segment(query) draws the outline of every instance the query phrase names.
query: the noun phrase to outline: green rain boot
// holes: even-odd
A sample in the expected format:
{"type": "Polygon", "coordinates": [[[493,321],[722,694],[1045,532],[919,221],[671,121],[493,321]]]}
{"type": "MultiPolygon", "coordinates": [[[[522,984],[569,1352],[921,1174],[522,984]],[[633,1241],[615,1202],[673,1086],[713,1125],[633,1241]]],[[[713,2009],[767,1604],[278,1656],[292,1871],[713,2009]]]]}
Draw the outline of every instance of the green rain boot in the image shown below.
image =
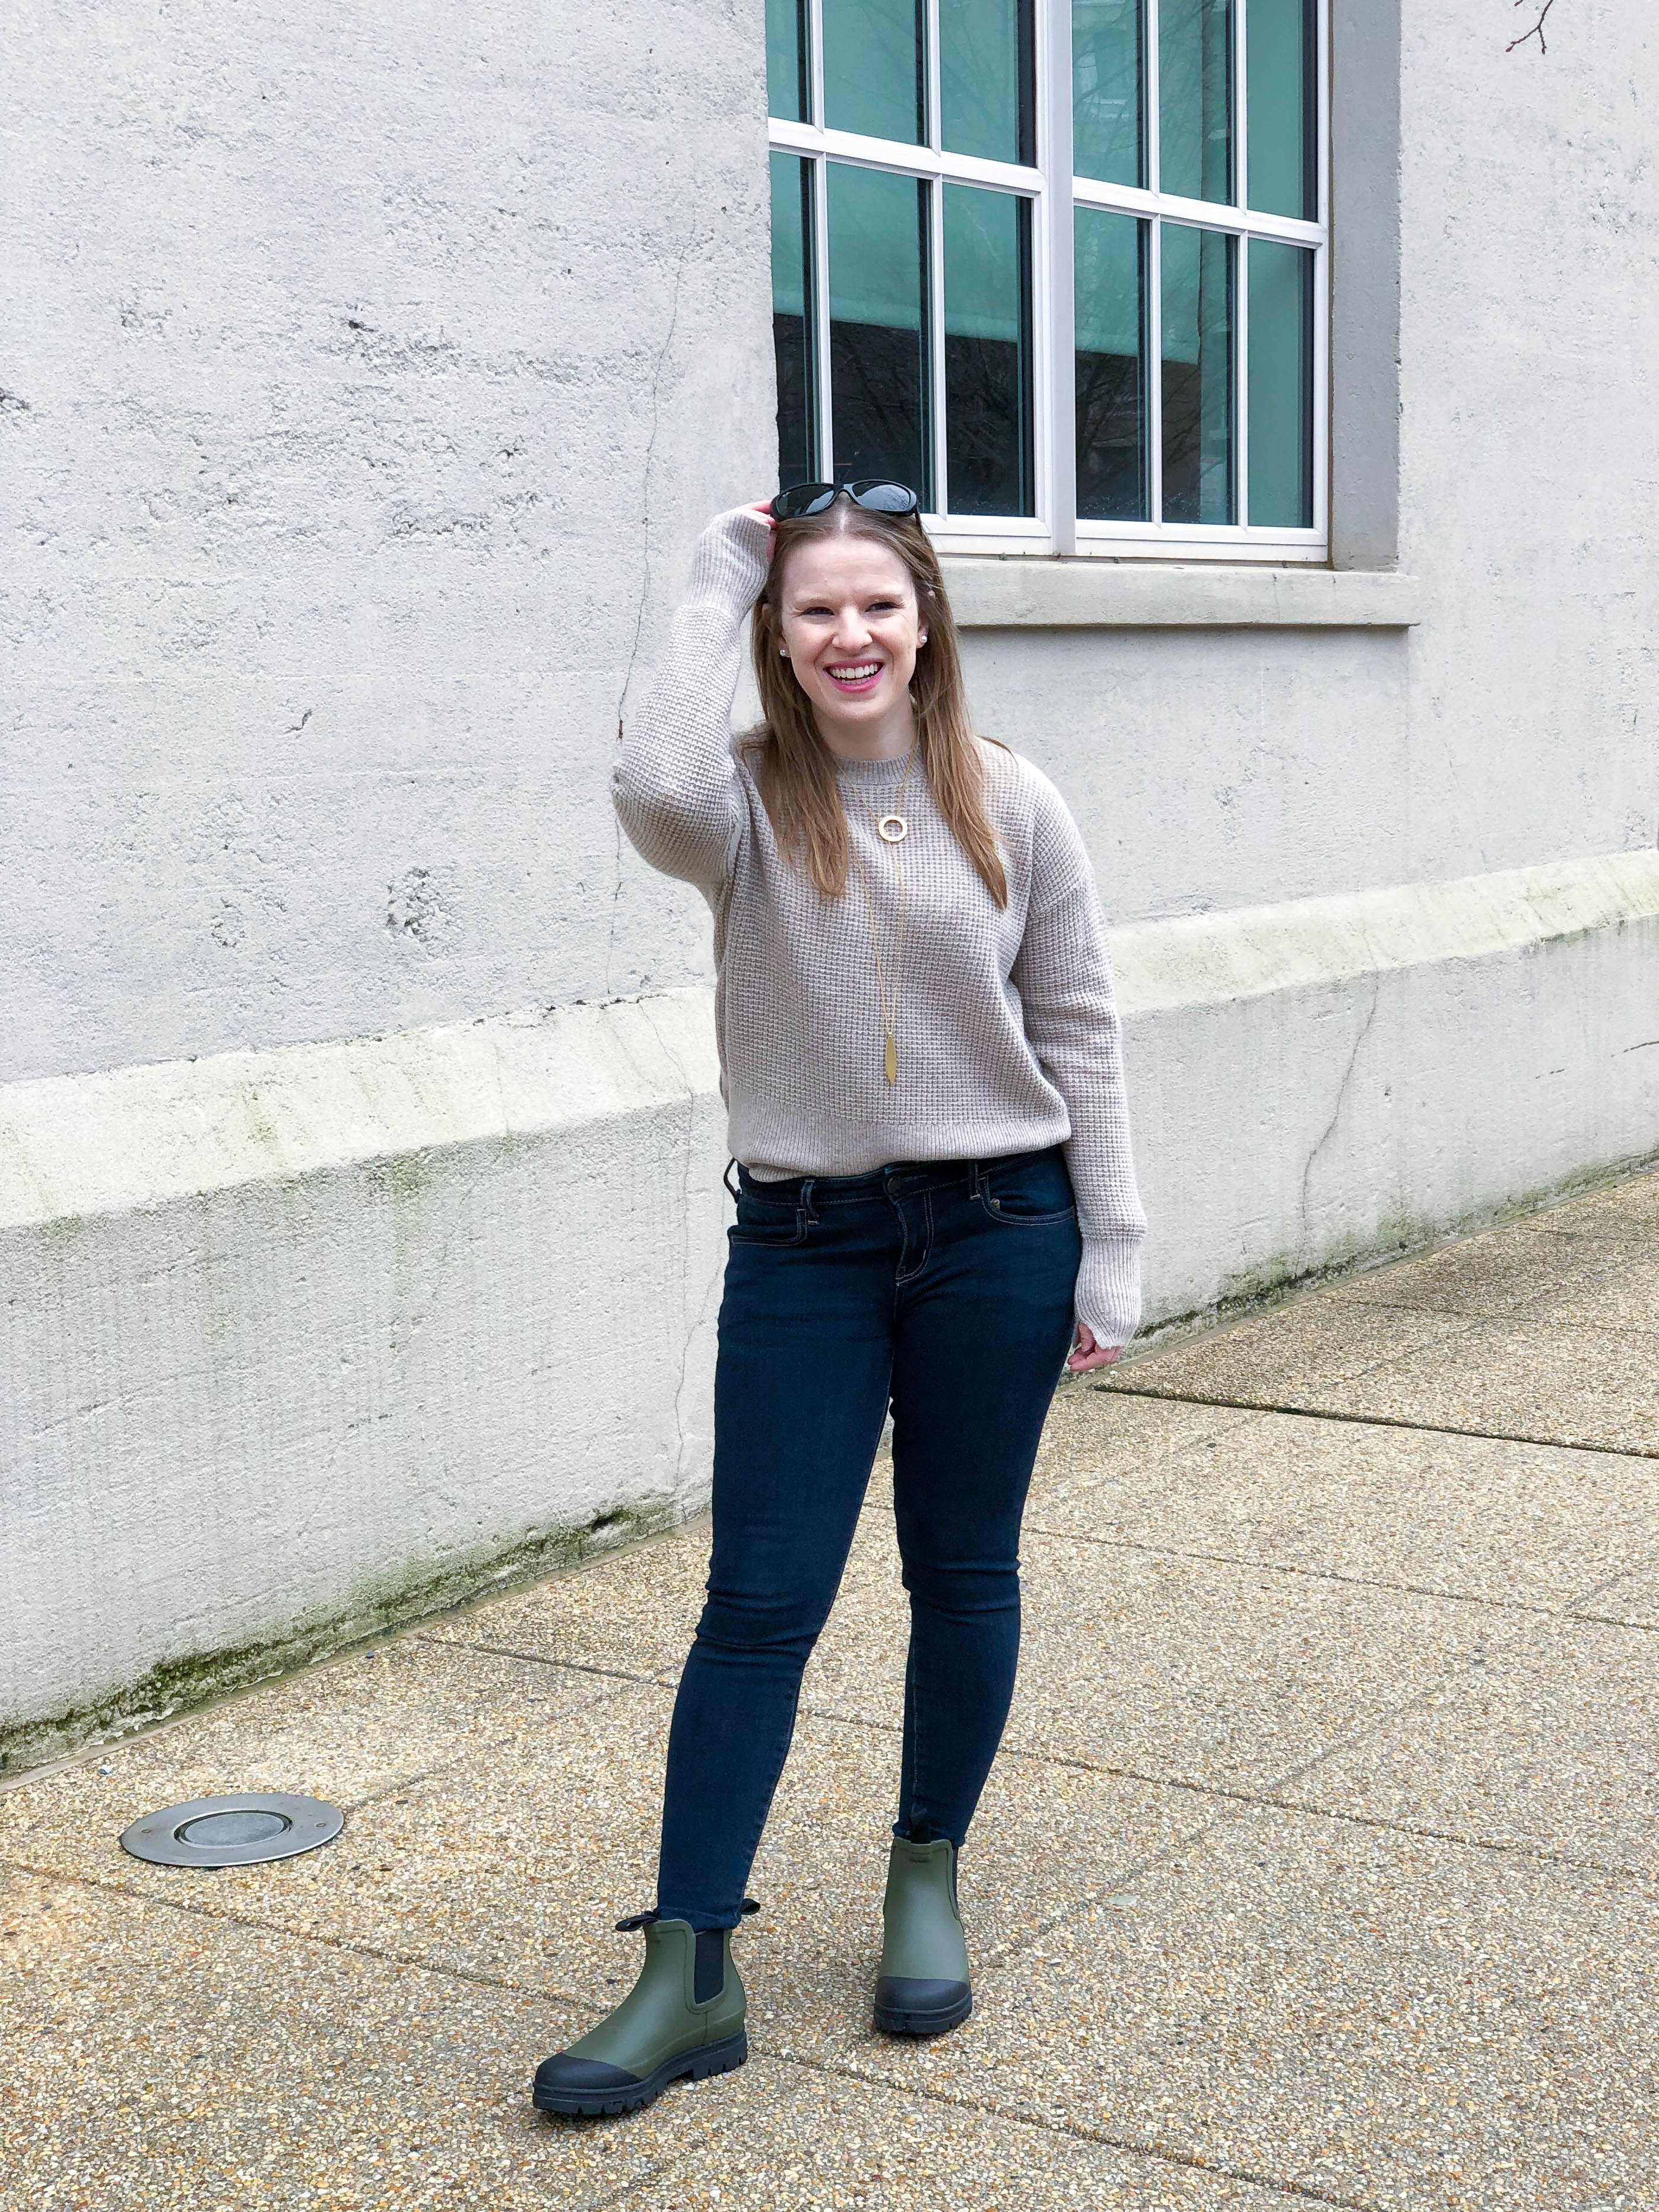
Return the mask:
{"type": "Polygon", "coordinates": [[[969,1961],[957,1901],[956,1847],[945,1838],[921,1842],[896,1838],[892,1842],[884,1907],[884,1938],[875,1998],[875,2027],[893,2035],[930,2036],[946,2032],[967,2018],[972,2008],[969,1961]]]}
{"type": "Polygon", "coordinates": [[[622,1932],[644,1926],[647,1955],[634,1989],[616,2009],[565,2051],[544,2059],[535,2075],[533,2104],[543,2112],[574,2116],[618,2114],[643,2107],[679,2078],[702,2079],[742,2065],[747,2058],[744,1993],[730,1952],[730,1930],[696,1932],[686,1921],[643,1917],[617,1923],[622,1932]]]}

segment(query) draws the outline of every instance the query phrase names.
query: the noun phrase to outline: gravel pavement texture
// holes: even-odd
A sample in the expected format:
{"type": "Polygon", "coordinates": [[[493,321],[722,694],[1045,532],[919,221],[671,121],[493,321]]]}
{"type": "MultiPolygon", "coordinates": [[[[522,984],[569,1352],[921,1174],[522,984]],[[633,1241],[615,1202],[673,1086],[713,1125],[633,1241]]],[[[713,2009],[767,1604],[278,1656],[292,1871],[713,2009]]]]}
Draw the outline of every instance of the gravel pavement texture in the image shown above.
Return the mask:
{"type": "Polygon", "coordinates": [[[961,1869],[976,2010],[951,2037],[916,2045],[877,2035],[869,2019],[905,1656],[887,1466],[878,1461],[839,1604],[807,1673],[798,1735],[750,1885],[764,1908],[738,1940],[750,2004],[750,2063],[615,2121],[552,2122],[529,2106],[530,2071],[613,2004],[631,1981],[638,1944],[611,1923],[650,1903],[663,1744],[707,1565],[705,1522],[259,1688],[0,1790],[0,2212],[253,2212],[854,2208],[1169,2212],[1659,2212],[1659,1176],[1643,1177],[1063,1385],[1043,1439],[1024,1540],[1026,1636],[1013,1717],[961,1869]],[[319,1794],[347,1810],[337,1842],[275,1865],[202,1872],[140,1865],[115,1840],[140,1814],[201,1795],[259,1789],[319,1794]]]}

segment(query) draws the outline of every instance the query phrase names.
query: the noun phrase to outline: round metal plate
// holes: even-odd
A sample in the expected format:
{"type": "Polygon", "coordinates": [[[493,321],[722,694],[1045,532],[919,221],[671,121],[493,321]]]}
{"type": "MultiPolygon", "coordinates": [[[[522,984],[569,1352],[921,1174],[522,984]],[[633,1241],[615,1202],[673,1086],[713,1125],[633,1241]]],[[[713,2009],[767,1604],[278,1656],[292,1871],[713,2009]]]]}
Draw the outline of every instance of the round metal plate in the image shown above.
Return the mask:
{"type": "Polygon", "coordinates": [[[908,823],[904,817],[896,813],[890,813],[880,819],[878,827],[880,836],[890,844],[896,844],[903,841],[908,835],[908,823]]]}
{"type": "Polygon", "coordinates": [[[158,1864],[210,1869],[262,1863],[299,1855],[332,1840],[343,1829],[345,1815],[340,1808],[317,1798],[277,1794],[235,1794],[193,1800],[146,1815],[121,1833],[119,1843],[131,1856],[158,1864]]]}

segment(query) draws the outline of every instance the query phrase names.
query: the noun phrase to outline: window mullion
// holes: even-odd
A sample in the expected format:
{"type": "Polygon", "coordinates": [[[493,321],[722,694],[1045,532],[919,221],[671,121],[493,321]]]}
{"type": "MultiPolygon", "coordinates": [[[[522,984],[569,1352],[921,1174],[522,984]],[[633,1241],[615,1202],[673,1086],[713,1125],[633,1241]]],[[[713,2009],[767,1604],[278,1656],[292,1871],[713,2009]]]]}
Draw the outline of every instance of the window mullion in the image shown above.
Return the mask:
{"type": "Polygon", "coordinates": [[[1034,445],[1038,476],[1035,504],[1039,516],[1047,518],[1054,552],[1066,556],[1076,551],[1076,483],[1075,276],[1073,180],[1074,157],[1070,0],[1042,0],[1037,31],[1037,162],[1046,184],[1036,207],[1041,265],[1034,270],[1033,342],[1047,374],[1033,380],[1034,396],[1042,410],[1034,445]]]}
{"type": "MultiPolygon", "coordinates": [[[[943,179],[937,174],[927,185],[927,211],[928,276],[924,330],[930,396],[929,450],[932,473],[931,505],[941,515],[948,510],[947,445],[945,419],[946,387],[944,323],[943,179]]],[[[942,153],[942,107],[939,38],[939,0],[924,0],[925,75],[927,91],[927,143],[936,157],[942,153]]]]}
{"type": "Polygon", "coordinates": [[[1146,354],[1147,507],[1150,522],[1161,527],[1163,520],[1162,237],[1162,222],[1155,218],[1147,224],[1148,239],[1143,342],[1146,354]]]}
{"type": "Polygon", "coordinates": [[[1242,210],[1249,207],[1247,45],[1245,0],[1232,0],[1232,113],[1231,117],[1234,167],[1231,198],[1236,206],[1242,210]]]}
{"type": "Polygon", "coordinates": [[[942,150],[942,105],[939,38],[939,0],[925,0],[924,17],[926,97],[927,128],[926,143],[936,154],[942,150]]]}
{"type": "MultiPolygon", "coordinates": [[[[1233,516],[1236,526],[1247,528],[1249,520],[1249,248],[1248,236],[1240,235],[1232,250],[1235,258],[1232,349],[1232,465],[1234,472],[1233,516]]],[[[1233,200],[1242,213],[1249,206],[1249,129],[1248,46],[1246,35],[1247,0],[1232,0],[1232,112],[1231,118],[1234,158],[1233,200]]]]}
{"type": "MultiPolygon", "coordinates": [[[[1157,528],[1163,524],[1163,422],[1161,222],[1155,216],[1148,222],[1143,342],[1146,357],[1146,485],[1148,520],[1157,528]]],[[[1145,0],[1143,70],[1146,106],[1144,125],[1145,185],[1157,198],[1161,181],[1160,0],[1145,0]]]]}
{"type": "Polygon", "coordinates": [[[928,295],[926,303],[926,332],[931,402],[930,442],[933,482],[931,488],[932,511],[942,516],[948,513],[949,494],[946,428],[946,373],[945,341],[943,182],[936,179],[926,185],[928,210],[928,295]]]}
{"type": "Polygon", "coordinates": [[[1242,235],[1234,246],[1233,349],[1232,463],[1235,474],[1234,518],[1237,526],[1249,526],[1249,240],[1242,235]]]}
{"type": "Polygon", "coordinates": [[[813,208],[812,243],[812,279],[817,307],[813,326],[817,394],[818,459],[819,481],[834,480],[834,447],[830,358],[827,162],[820,158],[812,161],[813,208]]]}

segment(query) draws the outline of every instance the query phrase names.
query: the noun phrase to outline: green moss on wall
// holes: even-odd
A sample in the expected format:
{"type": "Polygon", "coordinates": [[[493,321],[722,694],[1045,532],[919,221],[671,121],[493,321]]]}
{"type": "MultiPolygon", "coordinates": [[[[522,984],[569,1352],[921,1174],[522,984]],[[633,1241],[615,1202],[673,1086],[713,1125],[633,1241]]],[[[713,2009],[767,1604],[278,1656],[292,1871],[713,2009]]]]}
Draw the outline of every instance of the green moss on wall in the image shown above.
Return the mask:
{"type": "Polygon", "coordinates": [[[100,1696],[43,1718],[0,1722],[0,1766],[9,1777],[69,1755],[86,1746],[121,1735],[479,1599],[579,1565],[668,1529],[675,1516],[671,1500],[641,1507],[615,1506],[583,1524],[530,1534],[514,1544],[447,1560],[439,1566],[428,1560],[366,1580],[325,1615],[306,1619],[270,1640],[192,1652],[159,1664],[132,1682],[113,1685],[100,1696]]]}

